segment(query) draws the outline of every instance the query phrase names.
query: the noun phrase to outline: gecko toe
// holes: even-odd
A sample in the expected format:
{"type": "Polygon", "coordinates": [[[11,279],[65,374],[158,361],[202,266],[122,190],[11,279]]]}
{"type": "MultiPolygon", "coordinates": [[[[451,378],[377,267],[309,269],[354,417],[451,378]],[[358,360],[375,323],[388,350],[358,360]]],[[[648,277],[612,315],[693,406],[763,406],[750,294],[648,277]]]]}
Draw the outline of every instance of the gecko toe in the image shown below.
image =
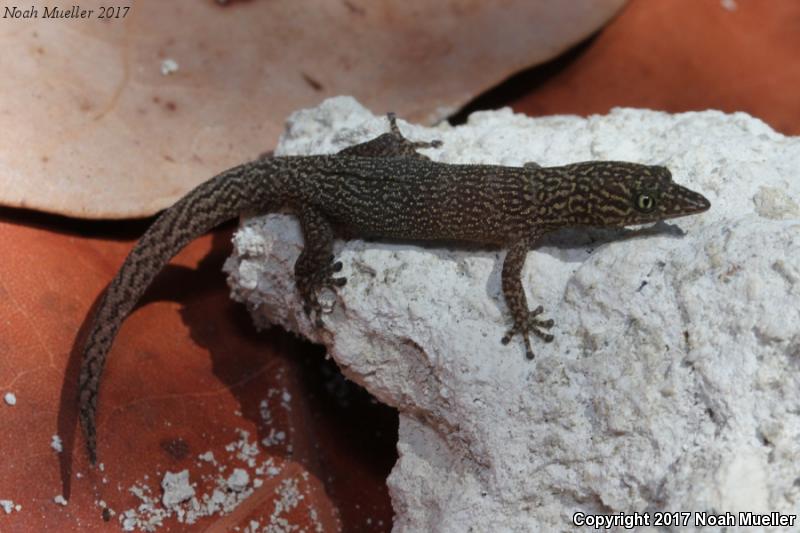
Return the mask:
{"type": "Polygon", "coordinates": [[[530,329],[541,329],[539,328],[549,329],[554,326],[554,319],[543,320],[539,320],[531,317],[529,318],[528,327],[530,329]]]}
{"type": "Polygon", "coordinates": [[[534,335],[539,338],[548,343],[553,341],[554,337],[553,335],[542,330],[554,327],[554,319],[541,320],[534,318],[543,312],[543,307],[539,306],[528,312],[527,318],[515,324],[509,329],[501,340],[502,344],[508,344],[515,335],[519,334],[522,336],[525,349],[526,358],[530,360],[534,358],[534,353],[530,344],[530,336],[534,335]]]}
{"type": "Polygon", "coordinates": [[[532,327],[529,331],[544,341],[548,343],[553,341],[554,337],[551,333],[547,333],[536,327],[532,327]]]}
{"type": "Polygon", "coordinates": [[[347,281],[347,277],[334,277],[333,273],[341,271],[343,266],[341,261],[334,261],[335,257],[331,255],[328,264],[324,266],[314,273],[306,276],[298,280],[298,290],[303,302],[303,308],[307,317],[318,327],[324,326],[321,317],[324,314],[330,313],[335,305],[335,300],[332,305],[323,307],[318,298],[319,292],[326,289],[336,294],[338,288],[343,287],[347,281]]]}
{"type": "Polygon", "coordinates": [[[437,139],[429,141],[423,141],[411,143],[414,148],[438,148],[443,145],[443,141],[437,139]]]}

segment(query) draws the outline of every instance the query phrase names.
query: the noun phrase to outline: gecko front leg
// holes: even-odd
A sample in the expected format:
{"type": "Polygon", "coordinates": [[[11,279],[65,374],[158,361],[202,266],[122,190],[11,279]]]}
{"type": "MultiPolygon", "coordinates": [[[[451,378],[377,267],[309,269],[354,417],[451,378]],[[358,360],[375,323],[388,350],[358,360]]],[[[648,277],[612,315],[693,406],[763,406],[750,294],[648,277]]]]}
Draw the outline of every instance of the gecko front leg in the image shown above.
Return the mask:
{"type": "Polygon", "coordinates": [[[304,310],[310,319],[314,320],[317,327],[322,325],[321,315],[322,309],[318,299],[318,292],[326,287],[335,293],[337,288],[346,285],[346,277],[336,277],[332,274],[341,271],[342,263],[338,261],[334,262],[334,257],[332,253],[334,232],[330,223],[318,212],[310,207],[302,208],[298,213],[304,238],[304,248],[294,265],[294,273],[296,285],[304,304],[304,310]]]}
{"type": "Polygon", "coordinates": [[[502,344],[508,344],[515,334],[522,334],[527,358],[533,360],[534,354],[530,345],[529,334],[533,333],[546,342],[550,342],[554,339],[552,334],[542,331],[552,327],[554,323],[552,319],[539,321],[536,317],[543,312],[542,306],[529,310],[526,297],[521,280],[521,275],[527,254],[541,235],[537,234],[516,241],[508,250],[503,262],[502,273],[502,288],[505,300],[513,318],[513,325],[501,340],[502,344]]]}

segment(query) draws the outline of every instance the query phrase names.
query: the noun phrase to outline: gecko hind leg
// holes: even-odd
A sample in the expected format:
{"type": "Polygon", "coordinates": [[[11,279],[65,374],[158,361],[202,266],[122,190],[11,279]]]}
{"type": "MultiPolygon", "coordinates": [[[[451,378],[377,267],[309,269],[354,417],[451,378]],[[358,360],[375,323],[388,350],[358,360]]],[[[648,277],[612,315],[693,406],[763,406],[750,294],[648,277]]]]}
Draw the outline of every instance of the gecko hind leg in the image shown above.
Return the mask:
{"type": "Polygon", "coordinates": [[[303,302],[303,309],[306,315],[318,326],[322,326],[322,319],[323,309],[318,297],[320,291],[326,289],[336,293],[338,288],[345,286],[347,281],[347,277],[339,277],[332,275],[342,270],[342,263],[338,261],[334,262],[332,256],[330,261],[325,266],[316,269],[312,272],[308,272],[307,268],[310,263],[308,257],[301,254],[295,266],[295,275],[297,287],[303,302]]]}
{"type": "Polygon", "coordinates": [[[443,141],[436,139],[429,141],[411,141],[408,139],[401,133],[397,124],[397,118],[395,112],[390,112],[386,114],[390,125],[391,133],[396,137],[401,140],[404,145],[413,150],[416,155],[416,148],[437,148],[443,146],[443,141]]]}
{"type": "Polygon", "coordinates": [[[324,311],[318,297],[320,291],[326,289],[336,293],[336,289],[345,286],[347,281],[347,277],[337,277],[332,274],[341,271],[342,265],[341,261],[331,262],[327,266],[317,271],[312,275],[305,278],[305,282],[298,283],[298,289],[303,300],[303,309],[309,319],[313,320],[316,326],[323,326],[321,318],[324,311]]]}
{"type": "Polygon", "coordinates": [[[411,157],[429,160],[429,158],[416,150],[420,148],[436,148],[442,145],[442,140],[424,141],[411,141],[402,135],[397,124],[395,113],[387,113],[391,132],[382,134],[375,138],[370,140],[344,149],[338,152],[338,155],[365,157],[411,157]]]}
{"type": "Polygon", "coordinates": [[[301,222],[305,243],[304,247],[294,266],[295,283],[303,303],[304,313],[318,326],[322,326],[322,318],[323,310],[318,298],[318,293],[326,288],[336,294],[338,288],[343,287],[348,278],[333,276],[342,270],[342,263],[336,260],[332,253],[333,243],[333,229],[324,217],[312,209],[304,209],[298,214],[301,222]]]}

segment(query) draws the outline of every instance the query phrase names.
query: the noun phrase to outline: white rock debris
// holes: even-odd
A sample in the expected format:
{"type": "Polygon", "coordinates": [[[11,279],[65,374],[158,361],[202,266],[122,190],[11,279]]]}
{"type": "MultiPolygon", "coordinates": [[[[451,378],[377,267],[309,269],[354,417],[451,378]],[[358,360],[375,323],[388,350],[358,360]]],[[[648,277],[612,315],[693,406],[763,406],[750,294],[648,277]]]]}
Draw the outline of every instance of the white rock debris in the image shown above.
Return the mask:
{"type": "Polygon", "coordinates": [[[57,453],[61,453],[63,450],[63,444],[61,439],[59,435],[55,434],[56,435],[52,435],[51,440],[50,447],[57,453]]]}
{"type": "Polygon", "coordinates": [[[275,502],[275,507],[269,518],[269,524],[262,530],[266,533],[278,533],[299,531],[302,529],[297,525],[290,524],[287,519],[283,515],[297,507],[305,497],[299,492],[296,479],[286,479],[274,490],[278,498],[275,502]]]}
{"type": "Polygon", "coordinates": [[[260,452],[257,442],[250,440],[250,434],[247,430],[237,429],[238,439],[224,446],[229,455],[218,460],[213,452],[209,451],[197,455],[201,465],[218,467],[216,474],[202,474],[195,476],[187,470],[175,473],[168,472],[163,475],[161,481],[161,498],[156,497],[149,486],[144,482],[131,486],[128,490],[139,499],[140,503],[137,507],[120,512],[117,518],[125,531],[154,531],[167,524],[169,519],[175,519],[182,524],[193,524],[203,517],[228,514],[253,494],[254,490],[262,486],[265,478],[271,478],[280,475],[282,471],[270,457],[255,461],[260,452]],[[204,492],[198,491],[198,483],[191,483],[191,477],[196,477],[204,486],[213,485],[211,489],[204,492]],[[226,465],[221,463],[238,464],[226,478],[218,472],[226,470],[226,465]]]}
{"type": "Polygon", "coordinates": [[[197,456],[202,461],[207,462],[212,464],[216,464],[216,461],[213,452],[209,451],[206,452],[197,456]]]}
{"type": "Polygon", "coordinates": [[[260,452],[257,442],[253,442],[249,441],[250,432],[239,429],[237,431],[240,437],[239,440],[225,446],[226,451],[235,453],[236,458],[247,463],[249,467],[253,468],[256,464],[255,458],[260,452]]]}
{"type": "Polygon", "coordinates": [[[274,429],[270,429],[268,435],[261,440],[262,446],[269,447],[281,444],[286,441],[286,433],[283,431],[278,431],[274,429]]]}
{"type": "Polygon", "coordinates": [[[187,469],[176,473],[166,472],[162,480],[161,485],[163,493],[162,496],[162,503],[164,507],[171,508],[180,503],[187,501],[195,495],[195,490],[189,480],[189,473],[187,469]]]}
{"type": "Polygon", "coordinates": [[[16,504],[11,500],[7,500],[3,499],[5,500],[0,500],[0,508],[2,508],[5,514],[10,514],[15,511],[19,512],[22,508],[21,504],[16,504]]]}
{"type": "Polygon", "coordinates": [[[247,471],[241,468],[236,468],[231,475],[227,478],[226,483],[227,488],[236,492],[240,492],[247,488],[250,481],[249,475],[247,471]]]}
{"type": "Polygon", "coordinates": [[[4,400],[7,405],[12,406],[16,405],[17,401],[17,399],[14,393],[9,392],[4,395],[4,400]]]}
{"type": "Polygon", "coordinates": [[[179,70],[179,65],[176,60],[169,58],[165,58],[161,63],[160,71],[162,75],[166,76],[174,73],[179,70]]]}
{"type": "MultiPolygon", "coordinates": [[[[537,359],[526,361],[520,340],[499,344],[509,322],[500,287],[499,251],[360,241],[337,241],[334,251],[349,282],[338,291],[336,309],[323,317],[325,328],[315,328],[305,317],[291,274],[303,244],[296,218],[277,214],[245,220],[234,238],[234,256],[225,264],[234,298],[246,303],[258,326],[277,324],[323,344],[349,377],[400,412],[399,459],[388,481],[395,511],[394,533],[425,531],[571,531],[573,513],[697,510],[797,513],[800,503],[800,371],[800,138],[780,135],[752,116],[711,111],[677,114],[618,108],[603,116],[530,118],[504,110],[472,114],[464,126],[429,129],[400,122],[401,131],[412,140],[442,139],[443,147],[422,151],[439,162],[519,165],[532,161],[548,166],[587,160],[623,160],[669,166],[676,181],[704,194],[713,204],[709,212],[672,221],[685,235],[664,234],[614,241],[615,231],[572,231],[550,236],[529,254],[522,278],[531,307],[541,304],[555,323],[553,344],[533,341],[537,359]]],[[[387,119],[370,113],[351,98],[335,98],[292,116],[275,155],[332,153],[388,131],[387,119]]],[[[723,531],[713,526],[702,533],[723,531]]]]}
{"type": "Polygon", "coordinates": [[[260,402],[259,407],[259,411],[263,424],[268,427],[273,424],[272,414],[270,410],[268,400],[265,399],[260,402]]]}
{"type": "Polygon", "coordinates": [[[63,495],[59,494],[53,498],[53,502],[59,505],[63,506],[67,506],[68,502],[64,497],[63,495]]]}

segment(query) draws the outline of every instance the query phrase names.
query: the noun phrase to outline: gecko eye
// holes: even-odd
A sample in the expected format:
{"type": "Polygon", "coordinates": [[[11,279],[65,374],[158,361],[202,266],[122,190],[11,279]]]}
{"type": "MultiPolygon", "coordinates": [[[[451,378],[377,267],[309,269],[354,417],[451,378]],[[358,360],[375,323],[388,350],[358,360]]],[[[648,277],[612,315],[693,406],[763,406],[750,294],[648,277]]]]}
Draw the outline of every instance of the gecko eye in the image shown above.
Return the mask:
{"type": "Polygon", "coordinates": [[[636,201],[636,205],[639,210],[643,212],[648,212],[652,211],[655,207],[656,202],[654,196],[646,193],[642,193],[638,195],[636,201]]]}

